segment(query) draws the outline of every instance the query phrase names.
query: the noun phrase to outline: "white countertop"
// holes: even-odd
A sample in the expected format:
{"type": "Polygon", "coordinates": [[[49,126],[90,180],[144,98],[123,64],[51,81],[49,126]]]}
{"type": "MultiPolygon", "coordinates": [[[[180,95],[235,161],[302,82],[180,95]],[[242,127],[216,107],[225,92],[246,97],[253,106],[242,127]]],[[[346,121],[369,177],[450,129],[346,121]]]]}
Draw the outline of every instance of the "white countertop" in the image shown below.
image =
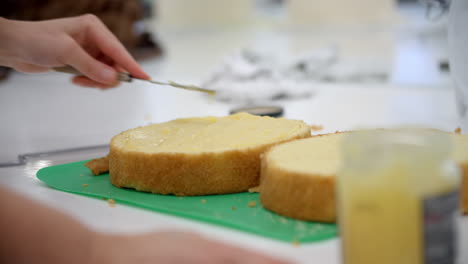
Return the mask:
{"type": "MultiPolygon", "coordinates": [[[[13,74],[9,80],[0,84],[0,159],[0,163],[15,162],[18,154],[42,152],[88,146],[107,144],[112,136],[126,129],[155,122],[190,116],[224,115],[237,105],[213,101],[197,93],[150,85],[140,82],[125,84],[116,89],[105,91],[76,87],[69,83],[69,76],[56,73],[38,75],[13,74]]],[[[393,76],[391,83],[370,85],[354,84],[323,84],[310,86],[315,95],[307,99],[273,102],[285,108],[285,117],[303,120],[311,124],[324,125],[324,133],[362,127],[385,127],[406,124],[417,124],[449,130],[456,129],[457,123],[453,90],[445,79],[432,75],[425,80],[423,69],[414,69],[412,63],[407,69],[401,56],[408,53],[408,49],[402,48],[395,55],[393,76]],[[413,74],[406,78],[408,72],[421,75],[418,83],[413,74]]],[[[166,229],[181,229],[198,231],[212,238],[274,255],[282,256],[300,263],[339,263],[340,252],[338,239],[295,247],[291,244],[280,242],[233,230],[122,205],[111,208],[104,201],[57,191],[49,188],[36,179],[35,174],[39,168],[53,164],[82,160],[106,154],[106,148],[92,149],[33,158],[25,165],[0,168],[0,183],[28,196],[70,214],[94,229],[111,232],[136,232],[166,229]]],[[[167,56],[162,60],[147,61],[142,64],[149,73],[159,78],[190,82],[197,82],[227,52],[252,41],[252,32],[248,33],[218,34],[207,33],[204,39],[197,34],[189,35],[166,34],[167,56]]],[[[264,43],[279,36],[294,46],[307,44],[311,41],[275,33],[255,37],[255,42],[264,43]]],[[[462,248],[468,248],[468,218],[461,219],[462,233],[462,248]]],[[[467,253],[462,252],[464,261],[468,263],[467,253]]],[[[410,41],[409,49],[415,43],[410,41]]]]}

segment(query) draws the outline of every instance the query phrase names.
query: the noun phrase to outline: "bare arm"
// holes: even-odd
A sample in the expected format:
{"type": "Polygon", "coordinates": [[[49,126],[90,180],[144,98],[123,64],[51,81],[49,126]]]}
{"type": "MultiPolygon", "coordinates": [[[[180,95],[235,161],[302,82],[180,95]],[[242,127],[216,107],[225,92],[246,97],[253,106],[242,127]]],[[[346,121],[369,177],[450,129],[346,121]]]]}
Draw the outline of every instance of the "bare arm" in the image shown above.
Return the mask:
{"type": "Polygon", "coordinates": [[[22,197],[0,186],[0,233],[2,237],[0,241],[0,263],[20,263],[55,264],[68,263],[113,264],[148,263],[167,264],[172,263],[199,264],[216,264],[220,263],[243,264],[285,264],[286,262],[277,260],[256,253],[208,240],[196,234],[177,232],[169,232],[151,233],[140,235],[114,235],[99,233],[90,230],[69,216],[22,197]]]}
{"type": "Polygon", "coordinates": [[[12,192],[0,187],[0,232],[3,236],[0,240],[0,263],[81,263],[90,263],[90,259],[94,235],[92,232],[70,217],[32,201],[26,199],[12,192]]]}

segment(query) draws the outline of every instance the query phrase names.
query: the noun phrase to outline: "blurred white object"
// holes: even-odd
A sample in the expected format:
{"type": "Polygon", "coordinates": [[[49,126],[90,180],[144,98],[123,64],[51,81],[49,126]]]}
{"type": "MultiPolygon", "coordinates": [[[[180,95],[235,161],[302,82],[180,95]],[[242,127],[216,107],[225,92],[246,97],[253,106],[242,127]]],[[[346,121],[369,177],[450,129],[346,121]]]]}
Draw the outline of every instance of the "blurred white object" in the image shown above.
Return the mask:
{"type": "Polygon", "coordinates": [[[460,117],[460,123],[463,133],[468,133],[468,33],[466,29],[468,22],[468,0],[453,0],[450,8],[449,23],[449,30],[450,64],[450,68],[455,85],[457,106],[460,117]]]}
{"type": "Polygon", "coordinates": [[[216,99],[222,101],[229,101],[248,104],[251,103],[258,103],[277,99],[307,97],[310,95],[310,91],[302,86],[297,86],[295,81],[287,78],[283,78],[282,74],[277,65],[281,64],[281,59],[271,55],[249,50],[244,50],[233,55],[227,56],[224,60],[208,78],[203,82],[202,86],[217,90],[216,99]]]}
{"type": "Polygon", "coordinates": [[[396,11],[395,13],[396,0],[317,0],[313,1],[307,0],[287,0],[289,21],[293,24],[318,24],[322,25],[363,24],[386,23],[390,22],[395,19],[396,11]]]}
{"type": "Polygon", "coordinates": [[[296,56],[286,54],[280,55],[249,50],[244,50],[233,55],[226,57],[223,63],[203,82],[202,86],[217,91],[216,99],[223,101],[231,101],[243,103],[261,102],[282,99],[288,99],[303,98],[312,95],[312,90],[318,82],[356,82],[363,83],[387,81],[388,74],[385,68],[380,66],[376,60],[371,61],[363,59],[355,60],[340,60],[337,48],[331,46],[296,56]]]}
{"type": "Polygon", "coordinates": [[[156,25],[159,27],[174,29],[180,29],[198,27],[222,27],[249,23],[252,21],[253,7],[253,1],[249,0],[237,0],[233,1],[229,0],[154,0],[155,2],[156,25]]]}

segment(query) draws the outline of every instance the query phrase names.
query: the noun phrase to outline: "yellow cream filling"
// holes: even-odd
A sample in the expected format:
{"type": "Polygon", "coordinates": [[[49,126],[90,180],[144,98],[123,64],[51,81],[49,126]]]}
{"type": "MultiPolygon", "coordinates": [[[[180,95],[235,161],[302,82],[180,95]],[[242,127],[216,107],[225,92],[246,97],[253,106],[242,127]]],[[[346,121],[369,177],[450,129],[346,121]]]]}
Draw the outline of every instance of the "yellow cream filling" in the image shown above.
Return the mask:
{"type": "Polygon", "coordinates": [[[278,141],[286,140],[304,133],[309,130],[308,126],[301,121],[254,116],[244,113],[237,114],[225,117],[212,117],[179,119],[164,123],[151,125],[129,130],[117,135],[113,142],[129,151],[141,151],[150,153],[161,152],[206,152],[221,151],[233,149],[243,149],[261,145],[274,143],[278,141]]]}

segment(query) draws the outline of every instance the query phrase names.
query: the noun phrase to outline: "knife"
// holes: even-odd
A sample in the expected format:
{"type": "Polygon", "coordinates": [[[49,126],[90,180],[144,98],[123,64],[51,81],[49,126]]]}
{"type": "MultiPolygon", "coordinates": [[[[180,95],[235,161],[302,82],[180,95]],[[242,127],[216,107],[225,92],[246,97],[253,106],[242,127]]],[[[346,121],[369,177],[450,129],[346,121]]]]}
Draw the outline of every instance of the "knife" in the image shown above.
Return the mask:
{"type": "MultiPolygon", "coordinates": [[[[137,78],[126,72],[118,72],[117,79],[119,81],[127,82],[131,82],[135,79],[143,81],[147,81],[151,83],[160,85],[169,86],[182,89],[201,92],[206,93],[211,95],[215,95],[217,91],[199,87],[194,85],[190,85],[180,84],[172,81],[164,82],[153,80],[148,80],[137,78]]],[[[82,73],[70,66],[65,66],[61,67],[57,67],[53,68],[54,71],[59,72],[72,74],[79,75],[83,75],[82,73]]]]}

